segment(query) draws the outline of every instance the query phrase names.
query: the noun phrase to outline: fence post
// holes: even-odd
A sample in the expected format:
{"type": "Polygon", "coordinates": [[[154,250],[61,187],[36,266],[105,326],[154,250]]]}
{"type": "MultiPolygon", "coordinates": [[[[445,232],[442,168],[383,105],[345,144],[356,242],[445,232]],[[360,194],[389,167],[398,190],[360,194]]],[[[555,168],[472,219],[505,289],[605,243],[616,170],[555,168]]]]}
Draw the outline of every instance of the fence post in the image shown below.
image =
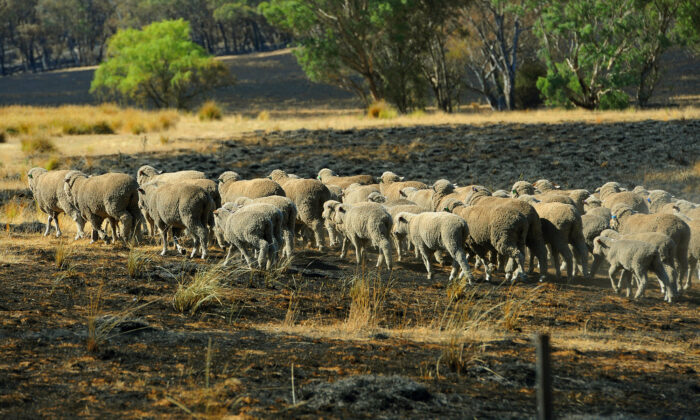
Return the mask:
{"type": "Polygon", "coordinates": [[[550,352],[549,337],[547,334],[538,334],[536,337],[536,369],[537,391],[537,407],[539,420],[551,420],[554,418],[553,414],[552,391],[551,358],[550,352]]]}

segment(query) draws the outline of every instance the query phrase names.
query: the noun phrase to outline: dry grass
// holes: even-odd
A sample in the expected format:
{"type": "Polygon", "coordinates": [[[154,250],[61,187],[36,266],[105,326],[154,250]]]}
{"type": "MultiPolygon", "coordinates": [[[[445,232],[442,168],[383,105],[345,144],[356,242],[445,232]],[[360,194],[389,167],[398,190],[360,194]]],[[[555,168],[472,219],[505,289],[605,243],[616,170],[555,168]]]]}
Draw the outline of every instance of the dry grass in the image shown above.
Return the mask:
{"type": "Polygon", "coordinates": [[[134,247],[131,247],[127,258],[127,271],[129,275],[132,279],[143,277],[152,261],[147,255],[144,251],[139,250],[134,247]]]}
{"type": "Polygon", "coordinates": [[[198,116],[201,121],[206,121],[221,120],[223,115],[221,108],[213,101],[206,101],[200,108],[198,112],[198,116]]]}
{"type": "Polygon", "coordinates": [[[382,311],[392,284],[391,278],[385,281],[381,279],[381,271],[372,271],[368,272],[363,270],[360,274],[353,277],[350,281],[349,295],[351,300],[349,312],[344,324],[345,331],[354,331],[376,327],[382,319],[382,311]]]}
{"type": "Polygon", "coordinates": [[[42,135],[32,135],[30,136],[24,137],[20,140],[21,148],[22,152],[27,155],[31,156],[48,153],[56,152],[57,150],[56,146],[52,140],[42,135]]]}
{"type": "Polygon", "coordinates": [[[183,313],[187,311],[191,314],[195,314],[197,310],[205,304],[214,301],[221,303],[220,298],[223,291],[222,280],[226,274],[223,265],[215,265],[205,269],[200,269],[193,275],[188,283],[179,282],[177,290],[173,298],[173,305],[176,310],[183,313]]]}
{"type": "MultiPolygon", "coordinates": [[[[369,106],[367,114],[368,118],[379,119],[392,119],[397,117],[398,113],[395,108],[386,102],[387,101],[382,100],[374,103],[369,106]]],[[[414,117],[420,116],[419,114],[410,114],[414,117]]]]}
{"type": "Polygon", "coordinates": [[[65,241],[60,241],[58,245],[56,246],[54,254],[54,264],[57,270],[61,271],[66,270],[70,267],[71,262],[71,258],[73,255],[74,249],[70,246],[66,245],[65,241]]]}

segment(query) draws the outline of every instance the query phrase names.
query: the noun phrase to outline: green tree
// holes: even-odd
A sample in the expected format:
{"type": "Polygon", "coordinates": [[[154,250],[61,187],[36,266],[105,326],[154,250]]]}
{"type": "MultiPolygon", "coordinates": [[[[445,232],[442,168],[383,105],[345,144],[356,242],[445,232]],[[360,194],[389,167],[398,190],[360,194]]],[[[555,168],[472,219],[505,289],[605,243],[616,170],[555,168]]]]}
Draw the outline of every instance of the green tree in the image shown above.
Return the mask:
{"type": "Polygon", "coordinates": [[[198,97],[203,95],[215,88],[230,85],[234,82],[226,66],[215,60],[200,47],[190,40],[190,27],[188,22],[180,20],[158,22],[147,26],[141,30],[131,29],[120,30],[108,41],[107,58],[96,71],[91,87],[90,92],[124,99],[161,108],[167,107],[186,108],[198,97]]]}

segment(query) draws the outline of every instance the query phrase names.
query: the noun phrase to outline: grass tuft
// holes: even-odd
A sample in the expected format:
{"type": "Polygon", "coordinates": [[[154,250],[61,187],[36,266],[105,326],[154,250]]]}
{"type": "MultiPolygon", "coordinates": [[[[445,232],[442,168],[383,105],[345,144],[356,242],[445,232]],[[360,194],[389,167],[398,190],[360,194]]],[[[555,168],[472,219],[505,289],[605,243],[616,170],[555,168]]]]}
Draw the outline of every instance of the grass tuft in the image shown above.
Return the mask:
{"type": "Polygon", "coordinates": [[[350,331],[355,331],[368,327],[372,328],[377,326],[381,320],[383,308],[388,294],[393,283],[391,279],[385,282],[381,277],[380,271],[375,271],[367,272],[363,270],[361,274],[355,276],[350,280],[351,286],[349,292],[351,302],[349,312],[345,322],[345,328],[350,331]]]}
{"type": "Polygon", "coordinates": [[[54,143],[48,138],[44,136],[30,136],[22,139],[21,142],[21,148],[22,152],[29,156],[40,154],[56,152],[57,149],[54,143]]]}
{"type": "Polygon", "coordinates": [[[136,247],[131,247],[127,259],[127,271],[130,278],[134,279],[138,278],[143,277],[148,267],[152,260],[148,257],[146,253],[135,248],[136,247]]]}
{"type": "Polygon", "coordinates": [[[266,121],[270,120],[271,116],[269,112],[265,110],[259,112],[256,119],[259,121],[266,121]]]}
{"type": "Polygon", "coordinates": [[[223,116],[223,113],[220,107],[213,101],[206,101],[201,107],[198,112],[198,116],[200,121],[206,121],[221,120],[223,116]]]}
{"type": "Polygon", "coordinates": [[[221,303],[220,298],[222,291],[221,281],[225,276],[225,270],[220,264],[206,269],[200,269],[194,274],[188,284],[180,282],[173,298],[173,305],[176,310],[183,313],[188,311],[193,315],[203,305],[209,302],[214,301],[221,303]]]}
{"type": "Polygon", "coordinates": [[[54,262],[56,269],[63,271],[70,267],[70,263],[71,257],[73,253],[73,248],[66,245],[64,241],[60,241],[58,245],[56,246],[54,254],[54,262]]]}
{"type": "Polygon", "coordinates": [[[375,119],[392,119],[397,117],[398,113],[395,108],[394,108],[384,100],[381,100],[370,105],[368,109],[368,117],[375,119]]]}

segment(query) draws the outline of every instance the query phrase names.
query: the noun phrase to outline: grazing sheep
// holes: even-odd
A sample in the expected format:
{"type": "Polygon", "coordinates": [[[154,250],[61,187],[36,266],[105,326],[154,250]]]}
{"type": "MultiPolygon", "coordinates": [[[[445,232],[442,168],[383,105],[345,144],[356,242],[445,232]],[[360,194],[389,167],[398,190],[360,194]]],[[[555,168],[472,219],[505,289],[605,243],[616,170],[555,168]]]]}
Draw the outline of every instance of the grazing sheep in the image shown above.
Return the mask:
{"type": "Polygon", "coordinates": [[[691,280],[694,275],[700,280],[700,220],[698,221],[692,221],[688,223],[691,231],[691,238],[689,244],[689,271],[683,289],[688,290],[691,286],[691,280]]]}
{"type": "Polygon", "coordinates": [[[650,213],[654,213],[661,212],[662,207],[669,204],[673,205],[675,201],[674,197],[669,193],[663,190],[650,190],[646,198],[647,203],[650,213]]]}
{"type": "Polygon", "coordinates": [[[218,188],[222,202],[234,202],[237,198],[244,197],[254,199],[263,197],[276,195],[281,196],[285,196],[285,192],[281,186],[273,180],[266,178],[260,178],[248,180],[242,180],[237,172],[227,171],[218,176],[219,183],[218,188]]]}
{"type": "Polygon", "coordinates": [[[373,193],[380,194],[379,188],[373,185],[368,185],[352,184],[344,190],[342,201],[348,204],[354,204],[368,201],[368,196],[373,193]]]}
{"type": "Polygon", "coordinates": [[[486,272],[486,280],[489,282],[493,268],[492,264],[486,264],[488,252],[497,253],[500,257],[508,260],[506,267],[506,279],[514,281],[516,277],[525,277],[524,271],[525,255],[525,243],[529,225],[526,216],[517,210],[506,206],[489,207],[485,206],[466,206],[459,204],[448,209],[453,213],[463,218],[469,227],[469,233],[466,244],[485,262],[486,272]]]}
{"type": "Polygon", "coordinates": [[[413,187],[407,187],[402,189],[400,193],[402,198],[409,200],[426,209],[432,209],[432,198],[434,193],[434,189],[422,189],[420,190],[413,187]]]}
{"type": "Polygon", "coordinates": [[[274,223],[270,216],[269,205],[258,203],[241,207],[231,206],[214,210],[214,218],[217,231],[221,232],[223,239],[228,245],[227,255],[223,263],[224,267],[229,263],[234,245],[243,256],[249,268],[252,268],[251,259],[247,249],[252,248],[257,251],[258,255],[257,263],[259,268],[270,268],[277,252],[274,245],[274,223]]]}
{"type": "Polygon", "coordinates": [[[197,186],[203,189],[208,193],[215,203],[216,207],[217,208],[221,206],[221,197],[219,192],[217,183],[211,180],[207,179],[184,179],[177,182],[181,184],[193,185],[197,186]]]}
{"type": "Polygon", "coordinates": [[[209,229],[214,227],[214,222],[212,214],[215,208],[215,203],[209,194],[202,188],[195,185],[156,182],[152,182],[142,186],[138,189],[139,195],[138,205],[145,214],[152,219],[160,231],[162,243],[162,250],[161,255],[165,255],[167,251],[167,232],[172,228],[174,241],[178,252],[184,252],[177,240],[177,232],[187,229],[194,242],[193,248],[190,258],[194,258],[199,247],[201,251],[201,258],[205,259],[207,255],[207,249],[209,242],[209,229]]]}
{"type": "MultiPolygon", "coordinates": [[[[610,218],[592,214],[585,214],[581,216],[582,224],[582,231],[588,251],[592,253],[594,239],[602,234],[602,232],[609,228],[609,224],[610,218]]],[[[594,255],[592,264],[589,273],[590,278],[593,278],[602,260],[594,255]]]]}
{"type": "Polygon", "coordinates": [[[503,205],[511,207],[525,215],[528,221],[528,231],[526,240],[526,244],[530,253],[530,266],[529,271],[532,272],[534,268],[534,258],[538,259],[540,272],[540,281],[544,281],[547,271],[547,249],[544,240],[540,218],[533,206],[519,199],[494,197],[490,195],[489,191],[482,187],[475,186],[466,196],[464,201],[467,206],[486,206],[493,207],[503,205]]]}
{"type": "Polygon", "coordinates": [[[557,202],[535,204],[534,207],[540,218],[542,226],[543,237],[550,251],[553,260],[557,278],[561,276],[559,256],[562,256],[566,264],[568,281],[573,280],[574,268],[572,261],[572,251],[568,248],[571,244],[576,262],[582,267],[583,276],[587,276],[587,258],[588,252],[583,234],[581,217],[574,206],[557,202]]]}
{"type": "Polygon", "coordinates": [[[533,184],[534,187],[537,193],[544,194],[553,193],[567,196],[573,200],[578,211],[582,214],[584,213],[584,201],[591,196],[590,192],[584,189],[562,190],[559,186],[546,179],[540,179],[533,184]]]}
{"type": "Polygon", "coordinates": [[[156,170],[153,166],[145,165],[140,167],[137,173],[137,181],[140,186],[150,182],[163,182],[172,183],[180,181],[184,179],[207,179],[204,173],[200,171],[188,170],[169,173],[163,173],[163,171],[156,170]]]}
{"type": "Polygon", "coordinates": [[[284,242],[283,256],[291,257],[294,247],[294,242],[295,228],[297,216],[297,209],[295,204],[290,198],[275,195],[273,196],[263,197],[255,199],[245,198],[242,197],[236,200],[235,204],[242,206],[249,205],[255,203],[261,203],[273,205],[282,212],[283,217],[281,225],[282,235],[284,242]]]}
{"type": "MultiPolygon", "coordinates": [[[[512,198],[520,198],[523,196],[534,196],[538,201],[543,203],[556,202],[573,205],[582,214],[584,210],[583,200],[589,195],[586,190],[572,190],[576,192],[573,192],[560,190],[553,184],[549,181],[542,179],[532,184],[526,181],[518,181],[512,187],[511,192],[512,198]],[[587,194],[584,198],[581,198],[583,192],[587,194]],[[570,192],[575,198],[571,197],[570,192]]],[[[526,202],[533,203],[530,199],[526,199],[526,202]]]]}
{"type": "Polygon", "coordinates": [[[304,236],[308,237],[311,231],[315,239],[315,244],[321,252],[324,247],[324,240],[323,231],[324,221],[322,216],[324,203],[330,199],[330,192],[327,187],[318,180],[308,179],[295,179],[289,178],[285,172],[279,169],[271,171],[270,178],[280,184],[284,191],[285,195],[293,201],[297,208],[297,229],[303,229],[304,236]]]}
{"type": "Polygon", "coordinates": [[[75,221],[77,229],[76,239],[84,236],[83,228],[85,221],[76,207],[72,204],[67,195],[64,188],[64,180],[68,170],[51,171],[50,172],[43,168],[36,167],[29,170],[27,174],[29,187],[37,204],[38,208],[48,216],[46,229],[43,235],[48,237],[51,227],[51,222],[54,222],[56,230],[56,237],[60,237],[62,233],[59,226],[58,215],[61,213],[65,213],[75,221]]]}
{"type": "MultiPolygon", "coordinates": [[[[384,206],[392,218],[392,220],[395,220],[396,215],[402,212],[417,214],[428,211],[426,209],[413,203],[388,206],[385,202],[384,206]]],[[[392,235],[397,253],[397,257],[398,261],[401,261],[402,255],[402,249],[410,249],[410,243],[406,237],[398,237],[392,231],[392,235]]]]}
{"type": "MultiPolygon", "coordinates": [[[[631,207],[623,204],[617,204],[612,210],[611,227],[624,235],[635,233],[650,232],[662,233],[670,237],[676,243],[676,255],[675,257],[679,279],[685,278],[688,267],[688,253],[690,237],[690,228],[687,223],[677,216],[668,214],[639,214],[634,212],[631,207]]],[[[678,292],[682,290],[679,285],[678,292]]]]}
{"type": "Polygon", "coordinates": [[[388,200],[397,200],[401,198],[401,190],[405,188],[410,187],[420,190],[429,188],[426,184],[418,181],[404,181],[404,177],[400,177],[394,173],[388,171],[383,173],[380,179],[380,190],[382,195],[386,196],[388,200]]]}
{"type": "Polygon", "coordinates": [[[379,248],[379,255],[376,267],[381,267],[382,260],[384,260],[388,270],[392,270],[391,235],[393,222],[391,217],[381,204],[367,202],[353,205],[341,204],[336,205],[334,219],[337,228],[341,230],[345,237],[344,241],[348,240],[354,245],[357,265],[364,258],[366,248],[370,245],[379,248]]]}
{"type": "Polygon", "coordinates": [[[68,199],[74,207],[78,209],[82,218],[90,222],[93,229],[91,237],[91,243],[95,242],[98,238],[106,240],[106,234],[101,228],[102,223],[106,218],[111,224],[114,231],[116,224],[121,223],[121,237],[126,244],[131,237],[135,222],[140,221],[142,217],[138,206],[138,185],[135,179],[129,175],[121,173],[110,173],[90,177],[79,171],[68,171],[64,177],[64,190],[68,199]]]}
{"type": "Polygon", "coordinates": [[[620,204],[628,205],[630,207],[636,212],[648,214],[649,210],[646,200],[635,193],[629,191],[625,191],[618,182],[608,182],[599,188],[599,197],[602,203],[602,206],[612,209],[615,205],[620,204]]]}
{"type": "Polygon", "coordinates": [[[426,268],[428,281],[432,279],[432,273],[429,255],[438,251],[445,251],[452,257],[452,269],[449,278],[451,282],[455,278],[457,271],[461,268],[460,278],[463,274],[472,285],[473,277],[466,258],[466,251],[465,246],[469,233],[467,222],[459,216],[445,212],[429,212],[417,214],[402,212],[395,216],[393,232],[396,237],[406,236],[420,254],[426,268]]]}
{"type": "Polygon", "coordinates": [[[341,176],[337,176],[331,169],[323,168],[319,172],[316,178],[324,184],[330,184],[335,185],[344,189],[355,183],[362,185],[374,184],[376,182],[375,177],[368,175],[341,176]]]}
{"type": "MultiPolygon", "coordinates": [[[[620,269],[624,270],[620,283],[626,280],[631,285],[630,279],[633,274],[638,285],[634,300],[643,295],[647,282],[647,272],[651,269],[665,286],[666,291],[665,300],[670,303],[675,296],[674,289],[664,269],[659,251],[652,245],[642,241],[599,237],[594,240],[594,248],[593,253],[606,259],[610,265],[609,276],[613,290],[618,293],[619,289],[615,281],[615,275],[620,269]]],[[[629,297],[629,285],[627,291],[629,297]]]]}
{"type": "Polygon", "coordinates": [[[346,250],[346,241],[343,233],[337,226],[335,219],[335,213],[336,207],[342,203],[336,200],[329,200],[324,203],[322,217],[324,220],[324,225],[329,236],[330,246],[334,246],[339,242],[342,244],[340,258],[344,258],[346,250]]]}

